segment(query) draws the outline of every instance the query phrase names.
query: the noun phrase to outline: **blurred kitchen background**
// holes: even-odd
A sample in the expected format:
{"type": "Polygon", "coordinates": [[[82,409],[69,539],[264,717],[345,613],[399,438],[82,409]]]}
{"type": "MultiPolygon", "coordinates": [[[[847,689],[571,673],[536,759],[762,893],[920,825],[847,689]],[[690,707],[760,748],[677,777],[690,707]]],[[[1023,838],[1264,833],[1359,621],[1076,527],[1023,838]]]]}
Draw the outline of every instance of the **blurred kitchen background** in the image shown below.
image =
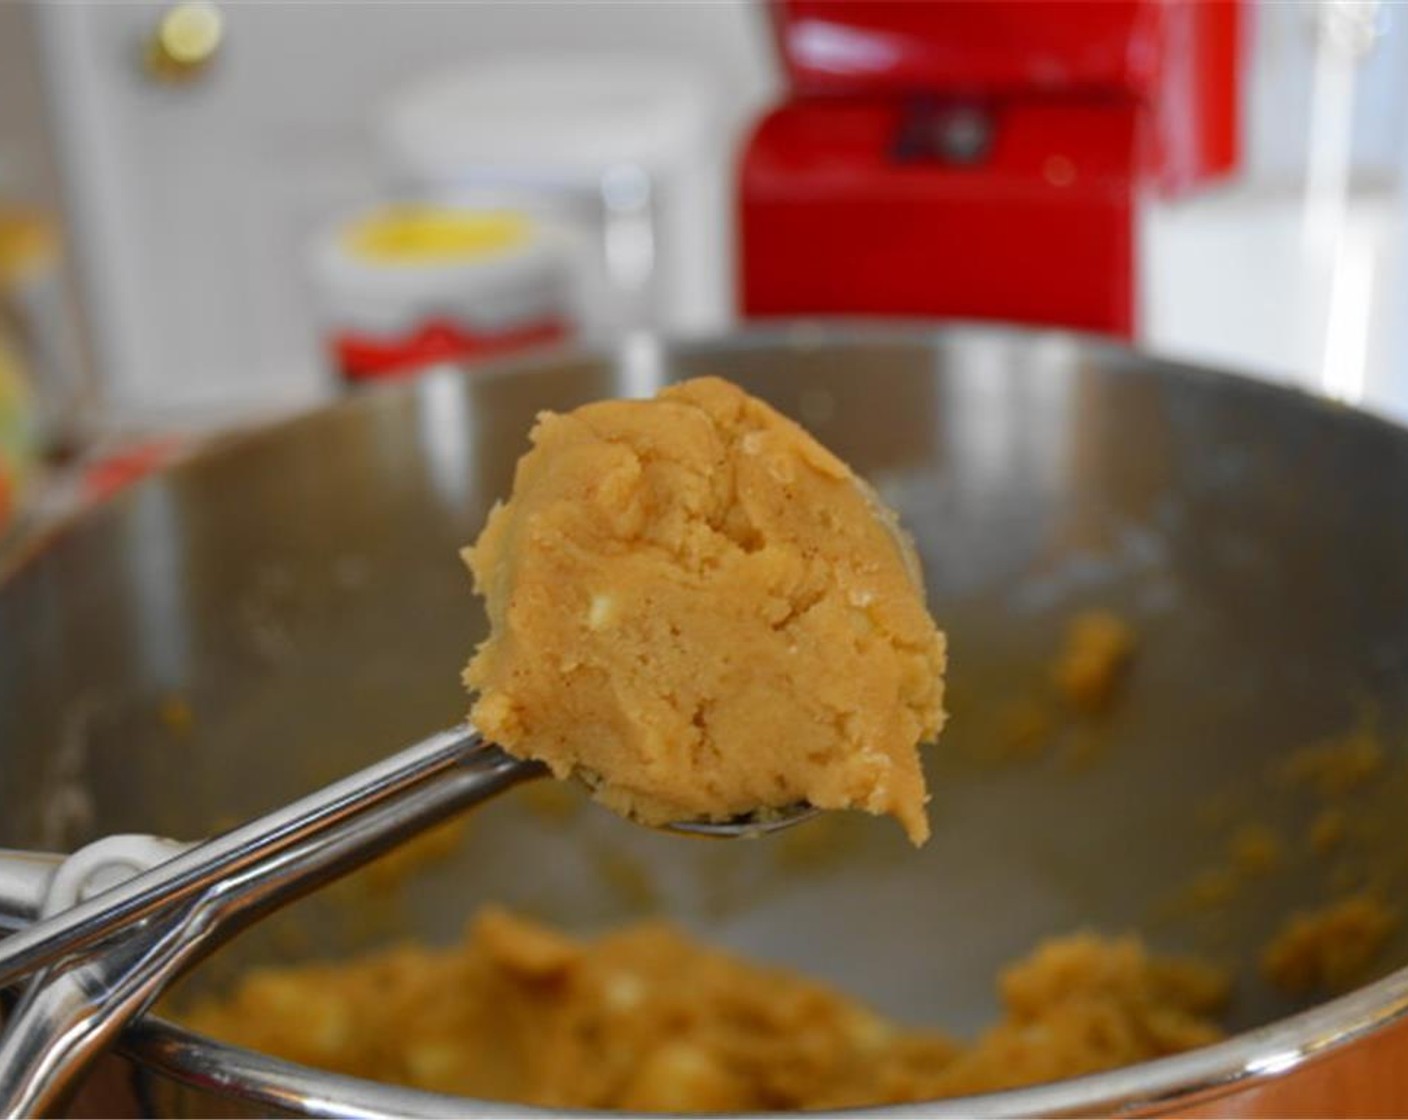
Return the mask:
{"type": "Polygon", "coordinates": [[[448,357],[486,358],[576,341],[718,331],[749,319],[842,314],[990,318],[1094,330],[1171,355],[1293,382],[1408,418],[1403,226],[1408,130],[1408,7],[1362,0],[873,3],[812,0],[663,0],[628,3],[12,3],[0,3],[0,516],[93,498],[190,446],[201,433],[252,423],[448,357]]]}

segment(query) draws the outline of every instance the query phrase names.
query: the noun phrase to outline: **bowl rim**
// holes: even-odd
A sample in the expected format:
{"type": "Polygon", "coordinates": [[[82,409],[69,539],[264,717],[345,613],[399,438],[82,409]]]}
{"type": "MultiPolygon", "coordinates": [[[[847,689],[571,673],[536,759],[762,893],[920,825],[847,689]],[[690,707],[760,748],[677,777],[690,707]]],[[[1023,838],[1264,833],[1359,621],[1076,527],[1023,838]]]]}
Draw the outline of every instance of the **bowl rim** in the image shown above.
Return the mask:
{"type": "MultiPolygon", "coordinates": [[[[470,376],[477,381],[561,366],[565,362],[627,362],[632,346],[649,361],[666,354],[694,357],[748,349],[783,350],[889,345],[936,349],[953,340],[974,337],[1039,346],[1068,346],[1079,352],[1133,361],[1142,373],[1221,382],[1346,421],[1387,428],[1399,438],[1408,437],[1408,428],[1373,410],[1344,404],[1298,385],[1149,353],[1109,337],[1068,330],[960,320],[829,318],[825,320],[787,320],[730,331],[677,337],[639,336],[613,346],[566,346],[483,364],[441,364],[414,378],[370,386],[350,399],[317,407],[231,437],[219,438],[97,507],[119,504],[149,482],[195,469],[207,460],[241,452],[264,439],[279,438],[336,410],[366,409],[418,390],[432,380],[470,376]]],[[[1196,1050],[1112,1070],[1024,1088],[919,1103],[841,1110],[813,1115],[909,1117],[1088,1115],[1113,1111],[1140,1112],[1195,1104],[1290,1071],[1408,1017],[1408,970],[1406,966],[1346,994],[1196,1050]]],[[[631,1115],[627,1113],[548,1109],[431,1092],[322,1071],[216,1040],[151,1014],[126,1029],[117,1048],[146,1072],[256,1105],[313,1116],[408,1117],[631,1115]]],[[[94,510],[89,508],[57,524],[0,579],[0,587],[32,565],[54,540],[80,530],[94,510]]]]}

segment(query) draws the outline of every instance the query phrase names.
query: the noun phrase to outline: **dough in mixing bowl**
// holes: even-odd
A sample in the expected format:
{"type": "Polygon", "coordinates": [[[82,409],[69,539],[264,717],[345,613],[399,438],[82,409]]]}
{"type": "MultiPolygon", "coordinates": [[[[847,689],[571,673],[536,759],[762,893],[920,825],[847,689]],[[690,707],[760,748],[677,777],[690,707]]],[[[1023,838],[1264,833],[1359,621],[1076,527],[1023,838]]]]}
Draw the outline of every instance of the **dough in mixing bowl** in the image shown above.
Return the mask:
{"type": "Polygon", "coordinates": [[[1107,610],[1089,610],[1076,615],[1069,624],[1064,646],[1052,669],[1052,677],[1058,691],[1070,706],[1085,713],[1098,713],[1108,709],[1115,698],[1135,644],[1133,629],[1119,617],[1107,610]]]}
{"type": "Polygon", "coordinates": [[[805,801],[825,809],[856,808],[897,817],[915,844],[928,838],[927,795],[916,746],[936,735],[943,721],[944,639],[927,612],[917,560],[892,515],[848,467],[793,422],[726,381],[706,377],[669,387],[652,401],[600,401],[564,415],[543,413],[531,433],[532,448],[518,464],[511,500],[494,508],[479,539],[464,555],[487,606],[492,631],[465,671],[466,684],[478,693],[470,718],[512,754],[546,761],[557,777],[581,776],[604,804],[645,824],[724,818],[805,801]]]}
{"type": "Polygon", "coordinates": [[[343,963],[253,971],[228,996],[206,1000],[184,1017],[191,1026],[219,1038],[320,1068],[442,1092],[555,1107],[700,1112],[837,1108],[934,1099],[1024,1085],[1107,1069],[1204,1045],[1222,1036],[1212,1017],[1226,996],[1226,977],[1198,961],[1153,956],[1134,938],[1077,934],[1048,941],[1000,975],[1001,1020],[966,1046],[936,1031],[901,1026],[814,980],[704,946],[665,922],[639,923],[586,942],[496,907],[481,912],[460,945],[438,950],[406,945],[343,963]]]}
{"type": "Polygon", "coordinates": [[[1362,980],[1397,924],[1397,918],[1380,899],[1370,894],[1354,894],[1314,910],[1296,912],[1289,917],[1262,952],[1261,971],[1268,981],[1288,994],[1299,995],[1315,990],[1342,991],[1362,980]]]}

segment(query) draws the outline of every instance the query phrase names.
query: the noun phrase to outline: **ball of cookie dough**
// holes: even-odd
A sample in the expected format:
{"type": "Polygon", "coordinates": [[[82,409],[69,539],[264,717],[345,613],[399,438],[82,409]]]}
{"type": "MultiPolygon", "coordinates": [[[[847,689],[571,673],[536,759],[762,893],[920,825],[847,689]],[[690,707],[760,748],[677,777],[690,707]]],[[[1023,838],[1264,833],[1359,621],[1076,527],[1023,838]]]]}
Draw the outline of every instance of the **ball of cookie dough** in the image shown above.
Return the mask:
{"type": "Polygon", "coordinates": [[[917,561],[896,520],[850,469],[797,425],[727,381],[703,377],[667,388],[651,401],[605,401],[538,418],[507,503],[495,506],[478,541],[463,554],[487,606],[492,631],[465,670],[465,683],[477,693],[470,717],[483,732],[515,756],[543,760],[557,777],[582,777],[606,806],[645,824],[722,819],[804,801],[823,809],[855,808],[896,817],[916,844],[927,840],[926,791],[917,745],[935,736],[943,723],[944,639],[927,612],[917,561]]]}

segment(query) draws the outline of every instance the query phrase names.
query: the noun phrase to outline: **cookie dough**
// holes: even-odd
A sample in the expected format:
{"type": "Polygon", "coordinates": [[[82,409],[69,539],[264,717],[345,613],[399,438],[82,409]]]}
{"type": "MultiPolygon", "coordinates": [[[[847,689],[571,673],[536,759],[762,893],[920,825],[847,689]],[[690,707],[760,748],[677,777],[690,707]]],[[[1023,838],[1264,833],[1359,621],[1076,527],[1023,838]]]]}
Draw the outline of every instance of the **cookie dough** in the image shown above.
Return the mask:
{"type": "Polygon", "coordinates": [[[700,945],[665,922],[640,923],[584,942],[500,908],[483,911],[459,945],[439,950],[407,945],[345,963],[253,971],[229,995],[205,1001],[184,1016],[190,1026],[216,1037],[318,1068],[440,1092],[559,1108],[691,1112],[829,1109],[930,1100],[1070,1077],[1171,1054],[1215,1041],[1222,1035],[1212,1017],[1226,996],[1226,977],[1201,962],[1151,956],[1136,939],[1078,934],[1050,941],[1000,976],[1002,1019],[967,1046],[936,1031],[901,1026],[818,982],[700,945]]]}
{"type": "Polygon", "coordinates": [[[416,1088],[565,1109],[624,1109],[642,1112],[760,1112],[788,1109],[839,1109],[986,1092],[1095,1072],[1199,1047],[1223,1037],[1213,1017],[1226,998],[1226,976],[1202,962],[1151,956],[1136,939],[1077,934],[1047,942],[1000,977],[1002,1020],[967,1046],[935,1031],[901,1026],[816,981],[704,947],[665,922],[652,920],[583,942],[494,906],[477,917],[462,943],[442,951],[409,945],[341,964],[258,970],[245,976],[231,995],[203,1001],[182,1018],[195,1030],[302,1064],[416,1088]]]}
{"type": "Polygon", "coordinates": [[[926,790],[916,746],[941,728],[945,641],[927,612],[917,560],[892,515],[848,467],[794,423],[727,381],[705,377],[667,388],[651,401],[600,401],[564,415],[543,413],[531,433],[532,448],[518,464],[511,499],[493,510],[479,540],[463,553],[490,614],[491,634],[465,670],[465,683],[478,694],[470,717],[483,732],[516,756],[544,760],[557,777],[581,776],[604,804],[645,824],[721,819],[805,801],[824,809],[856,808],[896,817],[916,845],[927,839],[926,790]]]}
{"type": "Polygon", "coordinates": [[[1064,646],[1052,669],[1052,677],[1058,691],[1072,708],[1088,713],[1103,712],[1111,706],[1133,653],[1135,642],[1133,630],[1121,618],[1105,610],[1089,610],[1075,616],[1068,627],[1064,646]]]}
{"type": "Polygon", "coordinates": [[[1364,977],[1397,925],[1397,918],[1375,895],[1352,895],[1315,910],[1295,913],[1287,920],[1261,953],[1261,974],[1277,988],[1291,995],[1302,995],[1315,990],[1343,991],[1364,977]]]}

